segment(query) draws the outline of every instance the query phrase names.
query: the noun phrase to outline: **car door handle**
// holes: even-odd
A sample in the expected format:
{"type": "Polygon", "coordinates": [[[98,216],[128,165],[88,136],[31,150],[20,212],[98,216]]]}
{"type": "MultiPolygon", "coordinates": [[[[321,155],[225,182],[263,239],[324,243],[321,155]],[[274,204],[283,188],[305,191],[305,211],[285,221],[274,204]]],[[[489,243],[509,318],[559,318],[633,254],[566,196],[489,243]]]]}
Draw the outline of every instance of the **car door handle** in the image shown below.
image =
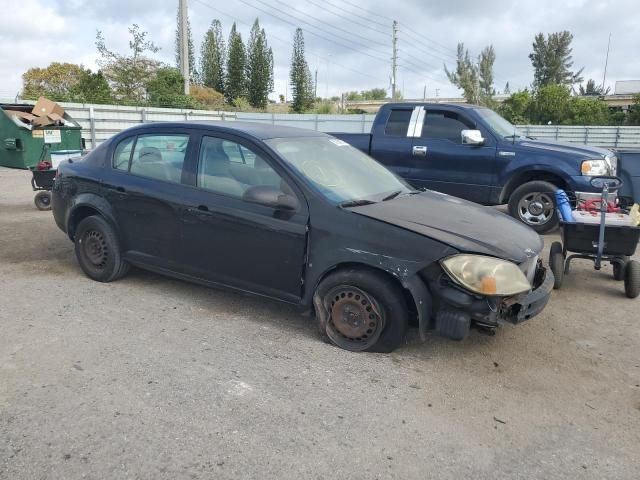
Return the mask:
{"type": "Polygon", "coordinates": [[[427,154],[427,146],[413,146],[412,149],[412,155],[415,156],[426,156],[427,154]]]}
{"type": "Polygon", "coordinates": [[[200,205],[196,207],[190,207],[186,210],[190,213],[192,213],[202,215],[212,215],[212,213],[206,205],[200,205]]]}
{"type": "Polygon", "coordinates": [[[116,191],[120,193],[125,193],[126,191],[124,187],[118,186],[117,188],[116,186],[116,191]]]}

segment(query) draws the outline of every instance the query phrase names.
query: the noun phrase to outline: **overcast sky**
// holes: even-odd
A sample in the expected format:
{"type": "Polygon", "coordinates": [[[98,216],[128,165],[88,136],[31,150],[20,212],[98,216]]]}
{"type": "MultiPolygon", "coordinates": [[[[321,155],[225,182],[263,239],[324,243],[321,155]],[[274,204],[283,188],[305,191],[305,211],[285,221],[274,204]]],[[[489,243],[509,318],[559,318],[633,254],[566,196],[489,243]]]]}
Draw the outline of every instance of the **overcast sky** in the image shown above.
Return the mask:
{"type": "MultiPolygon", "coordinates": [[[[512,91],[529,86],[533,77],[529,55],[535,33],[568,30],[574,34],[574,61],[576,67],[584,67],[584,76],[602,82],[608,36],[613,33],[606,84],[613,87],[616,80],[640,79],[640,3],[636,0],[521,0],[517,2],[502,0],[347,0],[189,0],[189,15],[195,44],[198,53],[202,36],[214,17],[222,22],[226,38],[234,19],[246,42],[251,24],[258,16],[273,49],[275,64],[275,91],[272,97],[286,93],[293,35],[296,25],[304,29],[307,57],[312,71],[318,69],[318,96],[338,95],[342,92],[380,87],[390,88],[391,19],[399,21],[399,60],[398,87],[407,98],[421,98],[426,83],[428,97],[434,96],[438,88],[440,97],[459,96],[459,91],[448,83],[442,67],[444,62],[453,67],[456,44],[462,41],[474,56],[486,45],[493,44],[496,51],[495,86],[500,92],[508,80],[512,91]]],[[[0,32],[0,98],[12,98],[21,90],[21,74],[31,67],[44,67],[53,61],[74,62],[96,69],[95,30],[103,31],[108,47],[126,53],[128,45],[127,25],[137,23],[161,49],[155,57],[173,65],[177,0],[21,0],[17,2],[2,1],[12,8],[3,8],[0,32]]]]}

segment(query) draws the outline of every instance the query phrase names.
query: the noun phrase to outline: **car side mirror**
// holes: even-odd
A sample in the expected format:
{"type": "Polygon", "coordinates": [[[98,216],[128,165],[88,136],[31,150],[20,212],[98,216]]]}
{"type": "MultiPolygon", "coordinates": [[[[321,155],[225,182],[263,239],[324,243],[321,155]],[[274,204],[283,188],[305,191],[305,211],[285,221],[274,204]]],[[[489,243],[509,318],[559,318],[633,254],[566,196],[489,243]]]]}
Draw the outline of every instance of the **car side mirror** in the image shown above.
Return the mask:
{"type": "Polygon", "coordinates": [[[462,144],[475,145],[483,145],[485,141],[480,130],[461,130],[461,136],[462,144]]]}
{"type": "Polygon", "coordinates": [[[270,207],[275,209],[292,211],[297,209],[299,205],[297,199],[293,196],[285,193],[276,187],[264,185],[260,185],[251,187],[244,192],[242,199],[245,201],[270,207]]]}

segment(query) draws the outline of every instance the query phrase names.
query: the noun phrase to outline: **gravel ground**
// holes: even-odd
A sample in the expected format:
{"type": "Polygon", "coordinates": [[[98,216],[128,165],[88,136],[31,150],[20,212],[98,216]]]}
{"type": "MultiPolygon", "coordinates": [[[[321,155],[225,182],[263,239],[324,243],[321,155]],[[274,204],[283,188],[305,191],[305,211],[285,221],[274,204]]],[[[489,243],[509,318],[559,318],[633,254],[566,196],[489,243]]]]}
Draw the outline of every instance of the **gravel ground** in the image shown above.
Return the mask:
{"type": "Polygon", "coordinates": [[[338,478],[342,479],[407,478],[509,478],[596,478],[637,479],[640,468],[640,300],[625,299],[622,284],[613,280],[610,266],[596,273],[588,263],[578,263],[543,313],[523,326],[502,328],[493,338],[474,334],[460,344],[433,336],[423,344],[413,330],[405,347],[389,355],[348,353],[320,342],[310,321],[287,306],[193,285],[137,270],[113,284],[99,284],[84,277],[74,259],[72,245],[55,225],[50,213],[35,210],[28,172],[0,170],[0,479],[27,479],[338,478]]]}

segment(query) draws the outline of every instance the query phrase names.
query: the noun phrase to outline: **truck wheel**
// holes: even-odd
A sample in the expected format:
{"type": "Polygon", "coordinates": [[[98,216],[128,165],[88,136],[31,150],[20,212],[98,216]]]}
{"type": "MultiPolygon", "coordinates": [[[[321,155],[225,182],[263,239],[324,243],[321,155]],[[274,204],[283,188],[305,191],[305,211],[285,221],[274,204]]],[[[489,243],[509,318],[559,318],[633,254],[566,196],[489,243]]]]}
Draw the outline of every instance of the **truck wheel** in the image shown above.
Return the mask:
{"type": "Polygon", "coordinates": [[[564,257],[562,244],[559,242],[554,242],[551,246],[550,250],[549,263],[551,270],[554,275],[554,289],[560,289],[562,285],[563,281],[564,273],[564,265],[565,259],[564,257]]]}
{"type": "Polygon", "coordinates": [[[47,191],[40,191],[35,195],[34,199],[34,203],[38,210],[44,211],[51,210],[51,193],[47,191]]]}
{"type": "Polygon", "coordinates": [[[391,352],[404,342],[408,321],[408,312],[403,293],[400,288],[382,274],[377,272],[359,268],[349,268],[336,271],[321,281],[314,295],[314,304],[320,332],[323,338],[336,346],[350,351],[391,352]]]}
{"type": "Polygon", "coordinates": [[[640,265],[637,261],[631,260],[626,265],[624,271],[624,281],[625,293],[628,298],[637,298],[640,294],[640,265]]]}
{"type": "Polygon", "coordinates": [[[546,233],[554,229],[558,226],[559,220],[556,210],[555,193],[558,188],[554,185],[545,181],[532,181],[524,184],[515,189],[509,199],[508,207],[510,215],[526,224],[540,234],[546,233]]]}
{"type": "Polygon", "coordinates": [[[85,274],[92,279],[101,282],[110,282],[123,276],[129,271],[129,264],[123,260],[117,236],[109,223],[103,218],[99,216],[88,216],[79,223],[74,236],[75,252],[78,261],[85,274]]]}

